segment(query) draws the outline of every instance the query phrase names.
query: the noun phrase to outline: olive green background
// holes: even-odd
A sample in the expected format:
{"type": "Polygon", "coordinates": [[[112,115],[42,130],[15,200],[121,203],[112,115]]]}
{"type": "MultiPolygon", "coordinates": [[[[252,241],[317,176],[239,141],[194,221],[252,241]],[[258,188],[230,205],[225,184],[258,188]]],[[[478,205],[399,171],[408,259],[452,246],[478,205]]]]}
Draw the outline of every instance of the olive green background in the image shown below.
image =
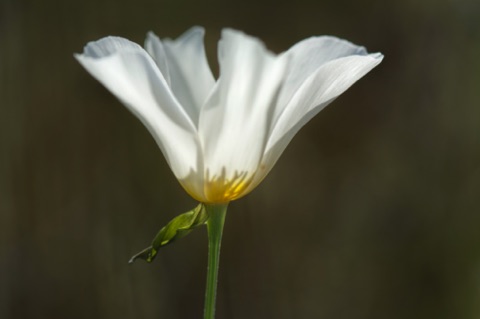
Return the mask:
{"type": "Polygon", "coordinates": [[[26,1],[0,0],[0,319],[113,318],[202,318],[207,250],[205,228],[162,251],[154,263],[127,264],[129,257],[147,245],[158,229],[176,215],[194,207],[195,202],[185,194],[173,176],[148,131],[73,59],[73,52],[81,52],[84,43],[109,35],[119,35],[141,43],[149,29],[164,37],[176,37],[194,24],[207,27],[206,46],[213,69],[217,69],[215,51],[221,27],[234,27],[261,38],[273,52],[281,52],[307,36],[327,34],[336,35],[385,54],[384,61],[302,129],[265,181],[250,195],[230,204],[222,249],[217,318],[241,319],[272,318],[368,319],[377,318],[480,318],[480,3],[476,0],[417,0],[395,1],[367,0],[282,1],[266,0],[220,1],[170,0],[166,1],[60,0],[26,1]]]}

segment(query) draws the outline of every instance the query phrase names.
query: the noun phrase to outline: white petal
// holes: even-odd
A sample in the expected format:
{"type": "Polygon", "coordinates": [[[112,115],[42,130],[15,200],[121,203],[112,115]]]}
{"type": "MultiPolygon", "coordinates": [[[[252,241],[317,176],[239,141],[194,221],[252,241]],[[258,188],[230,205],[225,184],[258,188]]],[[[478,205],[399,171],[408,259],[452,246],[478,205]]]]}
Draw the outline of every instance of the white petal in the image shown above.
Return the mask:
{"type": "Polygon", "coordinates": [[[247,174],[251,176],[257,169],[264,151],[272,108],[275,104],[278,91],[283,79],[288,60],[284,57],[278,57],[267,51],[264,46],[259,40],[233,30],[223,30],[219,48],[220,77],[212,95],[200,113],[199,134],[203,146],[205,163],[209,178],[223,176],[228,180],[239,174],[247,174]]]}
{"type": "Polygon", "coordinates": [[[148,32],[147,37],[145,41],[145,49],[152,57],[156,63],[159,69],[163,75],[170,88],[171,86],[170,74],[168,65],[169,63],[165,51],[164,46],[159,38],[152,32],[148,32]]]}
{"type": "Polygon", "coordinates": [[[382,61],[383,55],[377,53],[368,55],[354,55],[334,60],[326,63],[322,65],[304,81],[294,93],[292,97],[284,108],[273,128],[266,147],[266,153],[262,163],[268,167],[272,167],[276,161],[298,130],[326,106],[358,80],[382,61]]]}
{"type": "Polygon", "coordinates": [[[159,145],[166,159],[177,178],[182,178],[188,175],[191,170],[196,170],[199,149],[197,140],[195,127],[188,116],[178,103],[170,91],[161,73],[147,52],[137,45],[125,39],[109,37],[98,41],[89,43],[84,49],[84,53],[74,57],[98,80],[125,104],[147,127],[159,145]]]}
{"type": "Polygon", "coordinates": [[[308,77],[312,74],[322,65],[332,60],[352,55],[367,55],[365,47],[357,46],[347,41],[330,36],[321,36],[319,37],[312,37],[299,42],[284,53],[289,59],[289,71],[286,77],[279,97],[275,114],[273,115],[274,123],[278,120],[278,117],[293,95],[308,77]]]}
{"type": "Polygon", "coordinates": [[[175,40],[165,39],[162,41],[152,33],[147,36],[146,45],[147,50],[154,58],[162,72],[165,76],[170,87],[176,97],[196,125],[198,124],[199,112],[215,83],[215,80],[213,76],[206,57],[204,46],[204,29],[200,27],[193,27],[175,40]]]}
{"type": "Polygon", "coordinates": [[[138,50],[142,50],[141,46],[124,38],[118,37],[109,36],[94,42],[89,42],[84,48],[83,55],[87,57],[96,58],[101,58],[112,55],[118,52],[128,52],[126,51],[137,52],[138,50]]]}

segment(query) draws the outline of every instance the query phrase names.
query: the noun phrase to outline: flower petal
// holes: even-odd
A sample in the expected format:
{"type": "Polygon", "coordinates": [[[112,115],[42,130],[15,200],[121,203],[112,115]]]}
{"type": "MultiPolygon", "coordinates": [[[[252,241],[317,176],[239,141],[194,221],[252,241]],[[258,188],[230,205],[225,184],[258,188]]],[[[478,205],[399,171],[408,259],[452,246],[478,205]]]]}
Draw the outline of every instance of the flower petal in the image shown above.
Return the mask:
{"type": "Polygon", "coordinates": [[[146,46],[147,50],[154,58],[162,72],[165,76],[170,87],[176,97],[196,125],[198,124],[199,112],[215,83],[215,80],[213,76],[206,57],[203,40],[205,31],[200,27],[193,27],[175,40],[165,39],[162,41],[152,33],[147,34],[146,46]]]}
{"type": "Polygon", "coordinates": [[[347,41],[331,36],[320,36],[306,39],[297,43],[284,53],[289,59],[289,71],[286,77],[280,93],[273,122],[277,121],[279,116],[294,94],[310,75],[317,71],[319,67],[328,62],[336,59],[353,55],[367,55],[365,47],[357,46],[347,41]]]}
{"type": "Polygon", "coordinates": [[[185,177],[192,170],[196,170],[199,148],[195,127],[186,113],[170,91],[166,82],[160,71],[146,51],[136,44],[125,39],[114,37],[109,37],[90,43],[84,48],[84,53],[74,55],[77,59],[87,70],[93,76],[99,81],[127,106],[144,124],[152,134],[162,151],[174,174],[179,178],[185,177]]]}
{"type": "Polygon", "coordinates": [[[199,133],[204,152],[207,180],[221,177],[226,183],[240,176],[250,183],[250,178],[258,168],[268,136],[270,116],[287,67],[287,59],[283,57],[278,57],[267,51],[262,42],[237,31],[227,29],[222,31],[222,38],[219,43],[219,53],[220,77],[212,94],[200,114],[199,133]]]}
{"type": "Polygon", "coordinates": [[[145,50],[151,55],[168,84],[169,87],[171,87],[170,73],[168,63],[169,65],[168,59],[165,52],[164,46],[159,38],[152,32],[148,32],[147,37],[145,41],[145,50]]]}
{"type": "Polygon", "coordinates": [[[353,55],[337,59],[323,64],[304,81],[293,94],[291,98],[281,113],[272,129],[266,148],[265,155],[261,163],[265,166],[271,168],[279,157],[295,134],[312,118],[326,106],[382,61],[383,57],[380,53],[365,55],[353,55]]]}

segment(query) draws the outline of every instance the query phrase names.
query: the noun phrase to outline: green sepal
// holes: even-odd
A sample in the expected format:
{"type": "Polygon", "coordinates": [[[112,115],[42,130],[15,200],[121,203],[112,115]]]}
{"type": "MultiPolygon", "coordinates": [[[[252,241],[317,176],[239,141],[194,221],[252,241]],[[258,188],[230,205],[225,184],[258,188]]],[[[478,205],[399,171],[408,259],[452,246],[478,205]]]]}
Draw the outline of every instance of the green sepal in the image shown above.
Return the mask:
{"type": "Polygon", "coordinates": [[[209,217],[207,211],[201,202],[198,206],[191,210],[178,216],[173,219],[157,233],[150,246],[133,256],[128,262],[131,263],[138,259],[143,259],[149,263],[153,261],[157,254],[158,250],[162,247],[188,235],[193,229],[206,223],[209,217]]]}

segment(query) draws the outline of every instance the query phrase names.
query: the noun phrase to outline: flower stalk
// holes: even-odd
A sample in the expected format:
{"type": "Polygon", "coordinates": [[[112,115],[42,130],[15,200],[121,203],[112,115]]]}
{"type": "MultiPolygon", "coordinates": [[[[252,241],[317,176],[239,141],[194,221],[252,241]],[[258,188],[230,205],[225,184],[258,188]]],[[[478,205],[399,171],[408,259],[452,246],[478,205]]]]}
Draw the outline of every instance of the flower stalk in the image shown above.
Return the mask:
{"type": "Polygon", "coordinates": [[[208,240],[209,244],[208,249],[208,263],[206,287],[204,313],[204,319],[214,319],[215,315],[216,294],[218,278],[219,263],[221,242],[223,230],[228,203],[222,204],[211,204],[205,205],[209,218],[207,222],[208,240]]]}

